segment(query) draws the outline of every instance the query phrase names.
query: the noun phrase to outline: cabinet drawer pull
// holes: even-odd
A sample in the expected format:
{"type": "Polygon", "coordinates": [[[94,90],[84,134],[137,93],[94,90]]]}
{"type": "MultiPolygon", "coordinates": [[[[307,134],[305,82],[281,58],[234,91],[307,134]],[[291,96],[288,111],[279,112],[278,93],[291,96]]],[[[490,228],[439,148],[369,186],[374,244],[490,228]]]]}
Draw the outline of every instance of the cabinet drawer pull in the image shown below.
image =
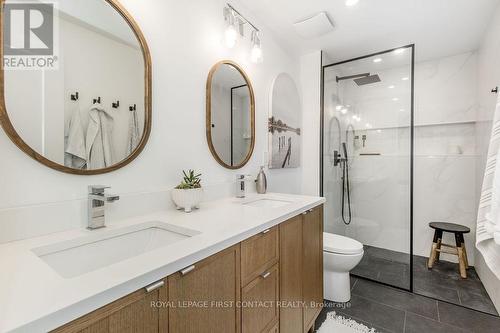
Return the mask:
{"type": "Polygon", "coordinates": [[[180,271],[181,275],[184,275],[182,276],[186,275],[195,269],[195,265],[193,265],[191,266],[186,268],[180,271]]]}
{"type": "Polygon", "coordinates": [[[261,273],[261,277],[264,279],[268,278],[271,274],[271,272],[267,272],[262,274],[261,273]]]}
{"type": "Polygon", "coordinates": [[[164,286],[164,284],[165,284],[163,280],[156,282],[146,287],[145,288],[147,293],[149,293],[164,286]]]}
{"type": "Polygon", "coordinates": [[[267,229],[263,231],[262,234],[266,234],[270,232],[270,229],[267,229]]]}

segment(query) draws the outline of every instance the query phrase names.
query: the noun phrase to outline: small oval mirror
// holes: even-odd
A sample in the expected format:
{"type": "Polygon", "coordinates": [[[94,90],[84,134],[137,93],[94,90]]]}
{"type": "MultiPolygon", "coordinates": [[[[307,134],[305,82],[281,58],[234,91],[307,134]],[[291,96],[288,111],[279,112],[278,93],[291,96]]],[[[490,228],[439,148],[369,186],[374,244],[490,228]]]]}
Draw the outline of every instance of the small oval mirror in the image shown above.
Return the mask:
{"type": "Polygon", "coordinates": [[[250,80],[240,66],[231,61],[221,61],[212,68],[209,74],[207,82],[207,101],[206,130],[209,147],[215,159],[223,166],[230,169],[239,169],[247,163],[252,155],[255,143],[255,102],[253,89],[250,80]]]}

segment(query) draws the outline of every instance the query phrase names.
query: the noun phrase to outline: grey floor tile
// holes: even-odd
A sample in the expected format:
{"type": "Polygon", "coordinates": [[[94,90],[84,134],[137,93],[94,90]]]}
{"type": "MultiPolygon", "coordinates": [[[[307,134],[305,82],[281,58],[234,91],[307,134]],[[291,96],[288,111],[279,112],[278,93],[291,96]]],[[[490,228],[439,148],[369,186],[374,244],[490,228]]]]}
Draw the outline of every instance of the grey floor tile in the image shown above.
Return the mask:
{"type": "Polygon", "coordinates": [[[500,332],[500,318],[490,315],[485,314],[459,306],[441,302],[438,302],[438,310],[440,322],[451,325],[454,325],[463,329],[469,332],[480,333],[496,333],[500,332]]]}
{"type": "Polygon", "coordinates": [[[408,273],[408,272],[381,271],[377,280],[390,285],[401,288],[409,290],[410,288],[410,277],[408,273]]]}
{"type": "MultiPolygon", "coordinates": [[[[477,294],[470,292],[466,290],[459,290],[459,294],[460,300],[461,305],[480,311],[482,311],[494,315],[498,316],[497,312],[494,305],[490,299],[481,294],[477,294]]],[[[499,330],[500,332],[500,327],[499,330]]]]}
{"type": "Polygon", "coordinates": [[[365,255],[376,257],[400,263],[409,265],[410,260],[410,256],[407,254],[400,252],[393,251],[381,248],[368,246],[364,246],[365,251],[365,255]]]}
{"type": "Polygon", "coordinates": [[[357,295],[352,295],[351,306],[347,308],[337,311],[340,313],[348,315],[359,319],[378,327],[395,332],[402,332],[404,328],[404,324],[405,312],[396,308],[385,305],[357,295]]]}
{"type": "Polygon", "coordinates": [[[415,279],[414,284],[414,292],[421,295],[434,298],[436,299],[454,303],[455,304],[460,304],[459,296],[458,295],[458,291],[455,289],[446,288],[438,285],[431,282],[420,280],[415,279]]]}
{"type": "MultiPolygon", "coordinates": [[[[468,275],[467,279],[462,279],[459,273],[458,264],[441,260],[435,264],[432,269],[427,269],[427,257],[414,256],[413,276],[414,280],[414,292],[421,295],[456,304],[492,314],[497,314],[489,297],[473,266],[467,271],[468,275]]],[[[397,252],[379,248],[365,246],[365,255],[359,265],[353,270],[351,274],[405,289],[409,289],[410,276],[409,265],[405,262],[408,255],[397,252]]],[[[351,282],[351,287],[355,286],[351,282]]]]}
{"type": "Polygon", "coordinates": [[[453,326],[449,325],[424,317],[411,313],[407,313],[406,317],[404,333],[439,333],[467,333],[467,331],[453,326]]]}
{"type": "Polygon", "coordinates": [[[377,302],[397,308],[404,311],[408,311],[436,320],[438,319],[437,302],[434,300],[421,296],[402,291],[392,288],[380,285],[376,283],[364,280],[359,280],[352,292],[352,293],[377,302]]]}

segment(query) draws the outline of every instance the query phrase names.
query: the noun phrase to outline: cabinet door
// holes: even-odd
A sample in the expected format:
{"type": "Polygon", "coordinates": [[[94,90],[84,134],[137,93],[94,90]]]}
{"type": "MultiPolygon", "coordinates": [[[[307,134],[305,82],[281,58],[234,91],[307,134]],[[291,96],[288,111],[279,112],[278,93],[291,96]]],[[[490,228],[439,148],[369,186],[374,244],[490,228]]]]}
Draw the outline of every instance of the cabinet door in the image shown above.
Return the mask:
{"type": "Polygon", "coordinates": [[[246,240],[241,243],[241,268],[242,286],[246,286],[251,281],[258,277],[266,269],[277,263],[279,259],[279,238],[278,227],[274,227],[263,232],[246,240]]]}
{"type": "Polygon", "coordinates": [[[212,332],[231,333],[240,331],[240,313],[236,303],[240,301],[240,247],[238,245],[221,252],[169,277],[169,301],[170,307],[168,313],[169,333],[193,333],[212,332]]]}
{"type": "Polygon", "coordinates": [[[303,292],[304,308],[303,315],[304,331],[308,331],[321,311],[321,304],[323,304],[323,207],[321,206],[303,215],[303,292]]]}
{"type": "Polygon", "coordinates": [[[301,333],[303,330],[303,322],[302,307],[298,306],[302,301],[302,233],[302,216],[298,216],[280,225],[280,299],[281,303],[280,312],[280,328],[281,332],[292,333],[301,333]]]}
{"type": "Polygon", "coordinates": [[[248,333],[265,332],[273,328],[279,317],[278,305],[279,295],[279,271],[277,263],[274,267],[264,272],[258,277],[242,289],[242,333],[248,333]]]}
{"type": "Polygon", "coordinates": [[[144,290],[140,290],[99,309],[64,326],[53,331],[59,333],[134,333],[138,332],[151,333],[158,333],[158,308],[150,305],[158,300],[159,294],[159,290],[157,289],[149,293],[144,290]]]}

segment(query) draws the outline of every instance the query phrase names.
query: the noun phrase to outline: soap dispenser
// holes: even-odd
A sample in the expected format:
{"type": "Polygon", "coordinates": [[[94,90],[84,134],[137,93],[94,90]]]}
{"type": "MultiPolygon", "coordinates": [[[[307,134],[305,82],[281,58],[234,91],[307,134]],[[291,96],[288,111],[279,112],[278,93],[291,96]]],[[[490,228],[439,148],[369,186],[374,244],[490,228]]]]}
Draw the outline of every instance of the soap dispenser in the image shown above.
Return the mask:
{"type": "Polygon", "coordinates": [[[256,182],[256,189],[258,194],[265,194],[267,190],[267,179],[266,175],[264,171],[264,166],[261,166],[260,171],[255,182],[256,182]]]}

